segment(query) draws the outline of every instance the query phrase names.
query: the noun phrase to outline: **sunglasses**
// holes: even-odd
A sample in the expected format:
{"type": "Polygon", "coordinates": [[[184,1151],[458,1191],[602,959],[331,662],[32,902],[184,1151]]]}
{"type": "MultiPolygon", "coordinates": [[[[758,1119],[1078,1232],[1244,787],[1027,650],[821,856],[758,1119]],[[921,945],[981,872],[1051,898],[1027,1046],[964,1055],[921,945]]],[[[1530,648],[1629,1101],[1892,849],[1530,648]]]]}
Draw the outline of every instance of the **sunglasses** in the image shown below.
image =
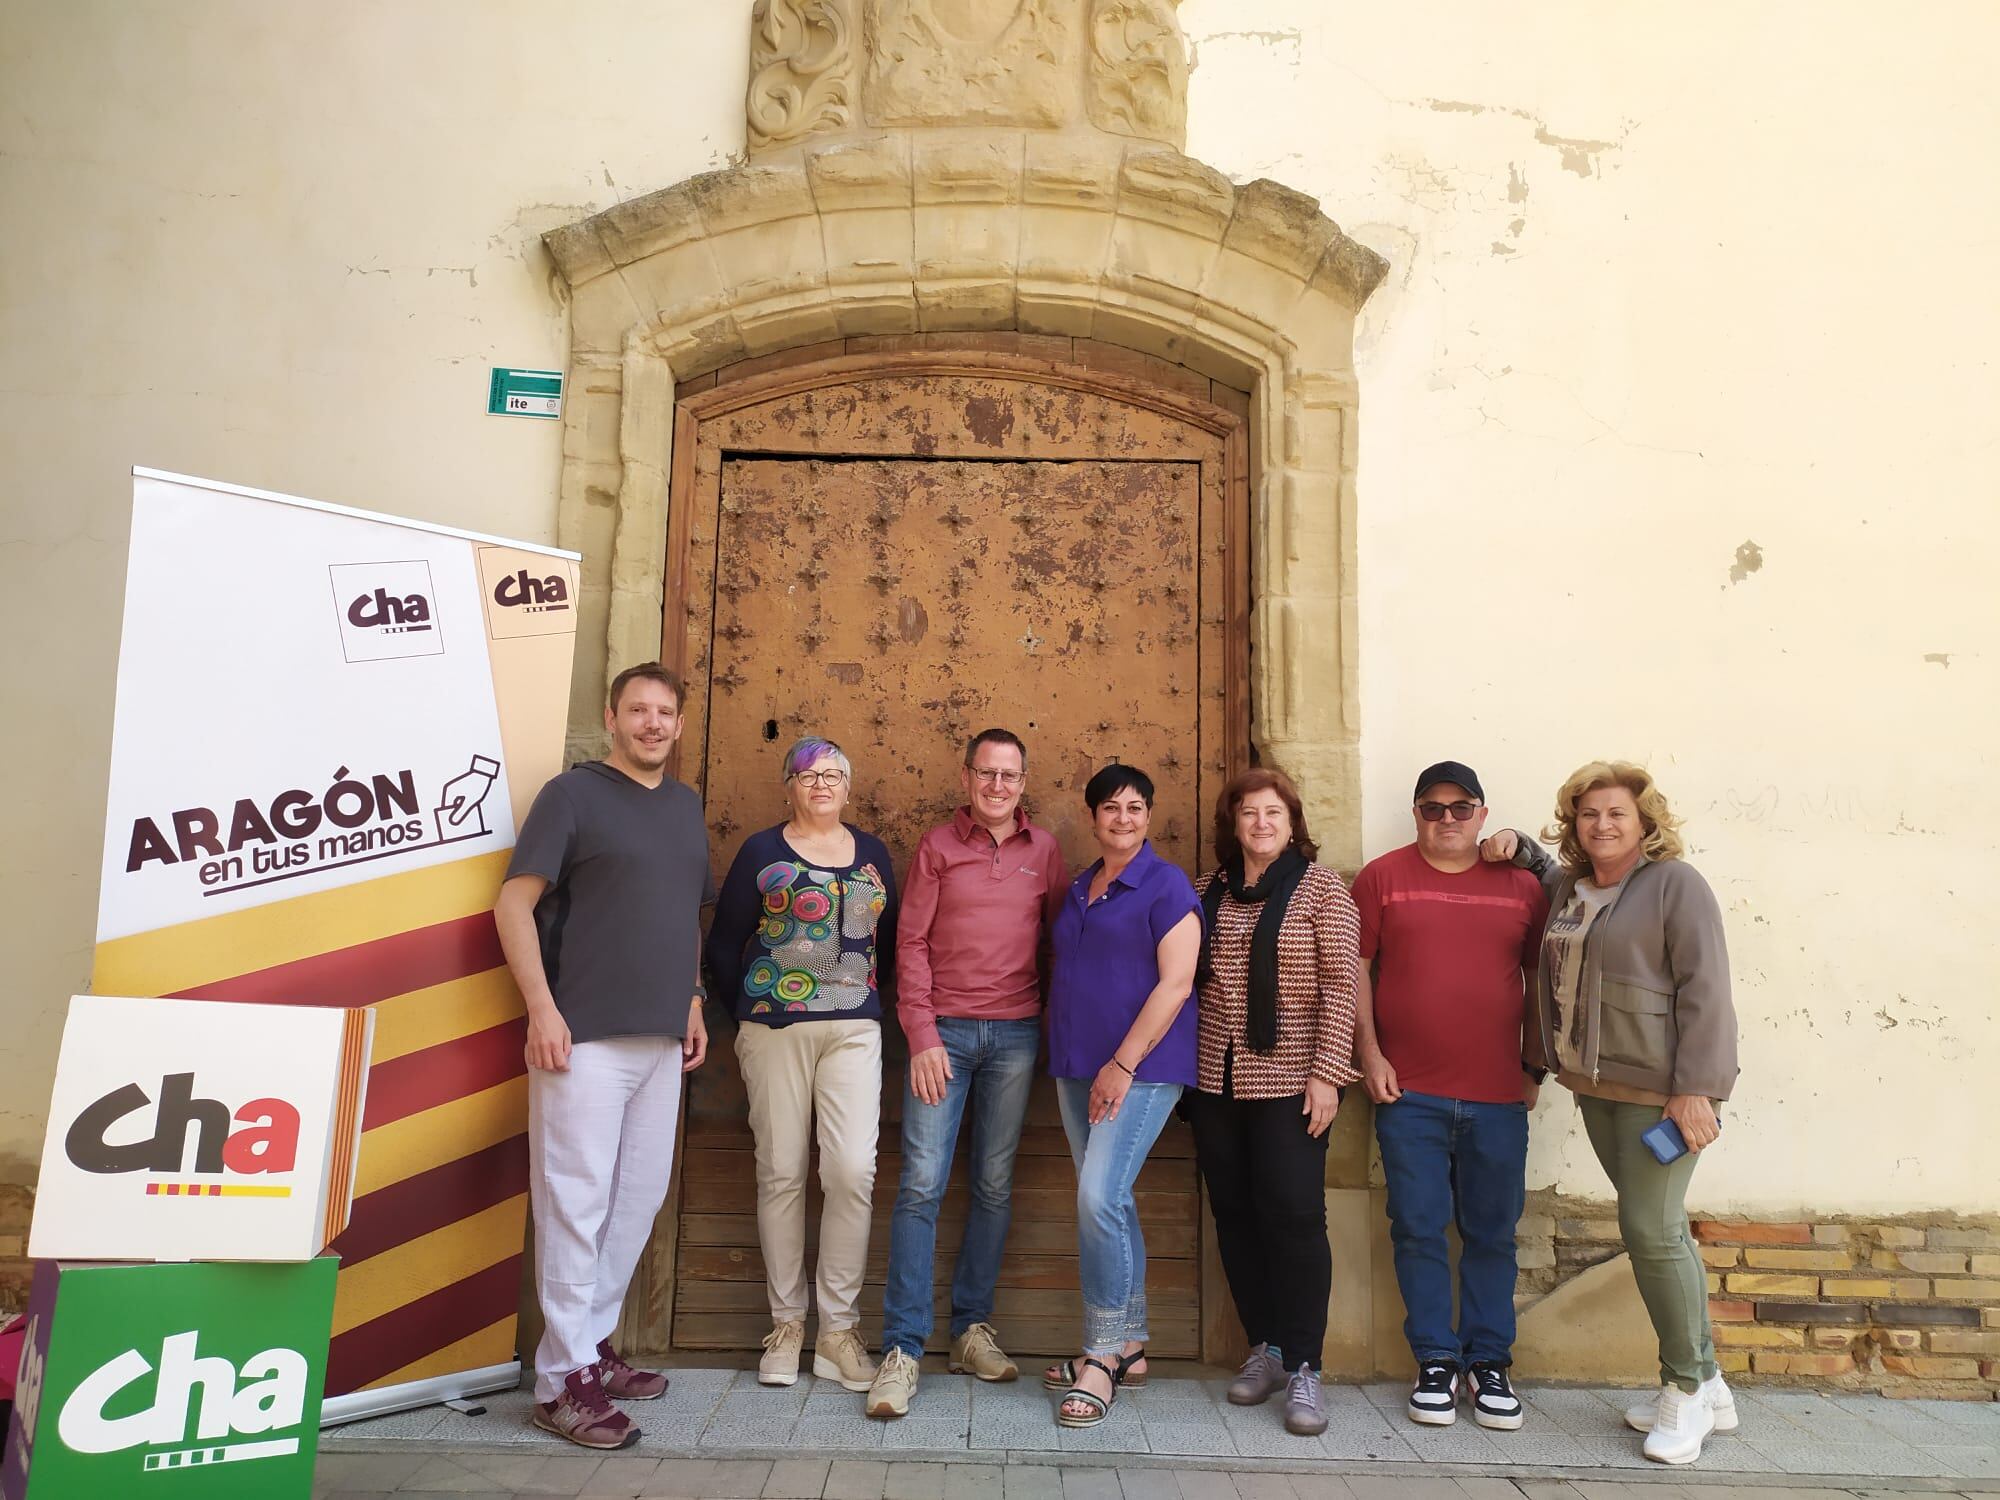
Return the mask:
{"type": "Polygon", "coordinates": [[[1470,821],[1480,805],[1470,801],[1459,801],[1447,804],[1433,801],[1416,803],[1416,809],[1425,821],[1433,823],[1441,821],[1448,812],[1456,822],[1470,821]]]}

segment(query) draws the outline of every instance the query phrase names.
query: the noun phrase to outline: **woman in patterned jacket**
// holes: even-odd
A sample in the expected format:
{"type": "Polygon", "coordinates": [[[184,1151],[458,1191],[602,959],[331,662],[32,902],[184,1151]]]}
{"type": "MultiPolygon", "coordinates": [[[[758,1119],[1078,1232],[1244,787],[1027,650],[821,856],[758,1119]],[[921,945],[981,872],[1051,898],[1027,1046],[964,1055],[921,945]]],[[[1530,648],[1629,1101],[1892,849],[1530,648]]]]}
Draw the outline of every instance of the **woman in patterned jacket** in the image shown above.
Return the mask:
{"type": "Polygon", "coordinates": [[[808,1299],[804,1265],[806,1183],[815,1116],[823,1198],[816,1280],[818,1318],[813,1373],[859,1393],[868,1390],[876,1369],[858,1330],[857,1307],[868,1247],[881,1099],[881,984],[892,964],[896,899],[892,859],[880,839],[841,820],[852,786],[852,766],[838,745],[810,736],[791,746],[782,765],[792,812],[787,822],[751,835],[736,855],[717,901],[706,952],[718,1001],[731,1003],[738,1022],[735,1049],[745,1083],[755,1147],[759,1236],[773,1321],[757,1377],[764,1385],[793,1385],[799,1376],[808,1299]]]}
{"type": "Polygon", "coordinates": [[[1326,1428],[1319,1383],[1332,1272],[1323,1197],[1327,1133],[1339,1106],[1340,1087],[1359,1079],[1352,1062],[1358,941],[1357,910],[1336,871],[1318,863],[1298,791],[1285,773],[1265,766],[1232,779],[1218,798],[1215,832],[1216,869],[1199,880],[1205,927],[1199,969],[1198,1090],[1187,1096],[1197,1153],[1231,1295],[1252,1347],[1227,1395],[1234,1405],[1258,1405],[1283,1388],[1285,1427],[1295,1434],[1314,1435],[1326,1428]]]}

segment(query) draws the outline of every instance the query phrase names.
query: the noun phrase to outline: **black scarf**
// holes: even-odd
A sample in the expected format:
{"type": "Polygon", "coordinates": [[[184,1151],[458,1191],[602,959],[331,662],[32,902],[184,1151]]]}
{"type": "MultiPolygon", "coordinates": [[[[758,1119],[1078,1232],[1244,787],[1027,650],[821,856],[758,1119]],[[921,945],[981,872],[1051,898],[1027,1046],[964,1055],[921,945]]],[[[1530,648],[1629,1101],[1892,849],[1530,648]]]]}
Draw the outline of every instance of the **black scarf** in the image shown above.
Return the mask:
{"type": "Polygon", "coordinates": [[[1277,1046],[1278,940],[1290,896],[1310,867],[1310,862],[1294,848],[1285,849],[1254,886],[1244,885],[1244,863],[1240,851],[1220,867],[1203,897],[1204,917],[1197,986],[1213,977],[1212,934],[1224,891],[1243,905],[1262,905],[1253,934],[1248,967],[1248,997],[1246,1039],[1251,1050],[1268,1054],[1277,1046]]]}

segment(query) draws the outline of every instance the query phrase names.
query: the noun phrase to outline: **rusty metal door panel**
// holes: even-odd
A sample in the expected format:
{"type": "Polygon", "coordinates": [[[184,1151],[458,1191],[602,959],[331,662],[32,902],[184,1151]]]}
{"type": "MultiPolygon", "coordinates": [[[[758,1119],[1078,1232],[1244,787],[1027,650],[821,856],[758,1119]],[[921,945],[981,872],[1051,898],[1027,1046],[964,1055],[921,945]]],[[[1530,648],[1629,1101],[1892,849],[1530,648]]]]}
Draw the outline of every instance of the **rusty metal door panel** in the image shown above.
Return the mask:
{"type": "Polygon", "coordinates": [[[1155,843],[1167,857],[1191,866],[1206,787],[1200,762],[1219,754],[1219,712],[1202,713],[1203,654],[1220,659],[1219,615],[1202,652],[1199,615],[1200,473],[1191,463],[998,463],[757,459],[725,462],[716,632],[712,658],[706,796],[720,855],[782,810],[777,753],[803,733],[827,734],[856,761],[852,817],[881,836],[903,867],[922,833],[962,800],[957,776],[964,739],[991,724],[1016,729],[1031,747],[1029,810],[1055,832],[1074,865],[1094,857],[1080,791],[1092,771],[1116,758],[1144,767],[1159,783],[1155,843]]]}

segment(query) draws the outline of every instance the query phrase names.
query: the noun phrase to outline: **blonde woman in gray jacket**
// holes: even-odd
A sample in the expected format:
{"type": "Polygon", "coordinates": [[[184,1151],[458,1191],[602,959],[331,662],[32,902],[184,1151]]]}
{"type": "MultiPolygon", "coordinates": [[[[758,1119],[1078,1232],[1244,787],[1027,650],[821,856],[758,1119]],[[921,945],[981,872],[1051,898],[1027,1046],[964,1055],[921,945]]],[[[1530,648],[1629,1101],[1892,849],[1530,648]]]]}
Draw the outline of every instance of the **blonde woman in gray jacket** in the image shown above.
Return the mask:
{"type": "Polygon", "coordinates": [[[1719,1136],[1718,1104],[1728,1098],[1737,1076],[1737,1029],[1720,908],[1706,881],[1685,860],[1678,822],[1647,770],[1626,762],[1591,762],[1571,775],[1556,795],[1555,821],[1541,836],[1558,847],[1555,859],[1514,829],[1496,833],[1482,844],[1483,858],[1528,867],[1542,879],[1551,899],[1537,978],[1537,1016],[1525,1040],[1529,1062],[1549,1068],[1576,1096],[1589,1139],[1616,1192],[1622,1236],[1660,1345],[1660,1395],[1627,1411],[1627,1423],[1646,1434],[1645,1457],[1673,1465],[1693,1462],[1709,1432],[1735,1430],[1737,1410],[1716,1365],[1704,1269],[1689,1228],[1684,1202],[1698,1155],[1719,1136]],[[1674,1122],[1687,1151],[1664,1165],[1641,1137],[1664,1119],[1674,1122]]]}

